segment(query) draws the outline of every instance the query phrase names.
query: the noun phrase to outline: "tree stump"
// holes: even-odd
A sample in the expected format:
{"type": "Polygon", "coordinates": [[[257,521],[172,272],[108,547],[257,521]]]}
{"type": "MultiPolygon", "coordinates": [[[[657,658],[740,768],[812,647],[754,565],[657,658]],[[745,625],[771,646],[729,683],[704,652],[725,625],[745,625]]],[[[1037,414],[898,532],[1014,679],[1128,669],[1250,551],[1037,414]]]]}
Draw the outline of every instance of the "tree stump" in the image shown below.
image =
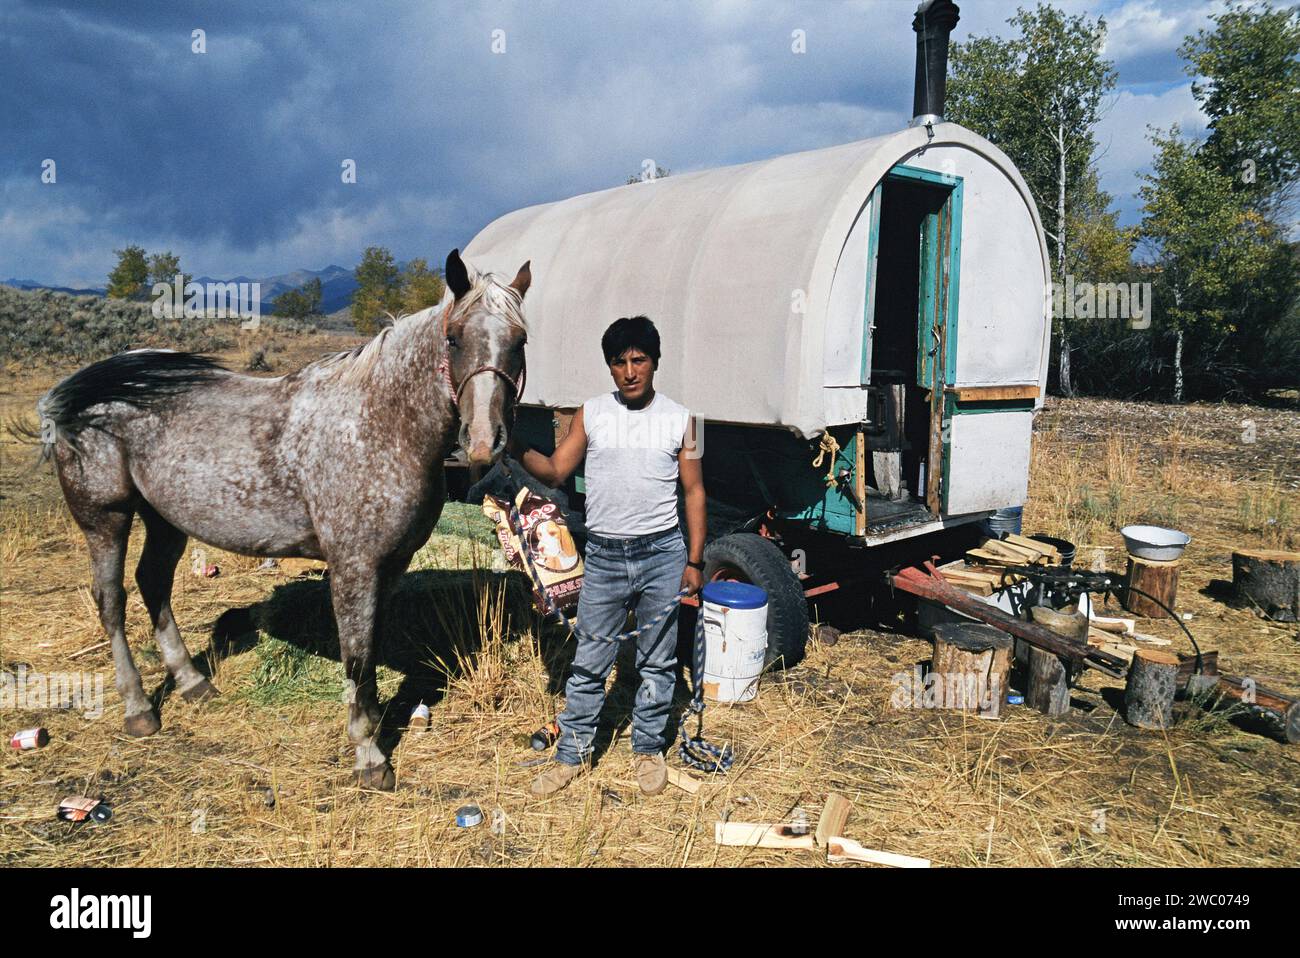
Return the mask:
{"type": "MultiPolygon", "coordinates": [[[[1139,558],[1129,555],[1126,581],[1129,586],[1149,594],[1171,609],[1175,607],[1180,560],[1160,561],[1139,558]]],[[[1161,618],[1170,617],[1167,612],[1146,596],[1126,590],[1123,599],[1123,608],[1139,616],[1149,618],[1161,618]]]]}
{"type": "Polygon", "coordinates": [[[1283,622],[1294,622],[1300,619],[1300,553],[1275,550],[1238,550],[1233,553],[1233,583],[1237,599],[1258,608],[1267,619],[1283,622]]]}
{"type": "MultiPolygon", "coordinates": [[[[1059,717],[1069,713],[1069,669],[1055,653],[1026,644],[1028,655],[1026,666],[1026,703],[1049,717],[1059,717]]],[[[1046,606],[1035,606],[1030,608],[1031,616],[1035,622],[1081,643],[1087,643],[1088,617],[1075,606],[1058,611],[1046,606]]]]}
{"type": "Polygon", "coordinates": [[[1125,695],[1126,720],[1132,725],[1147,729],[1164,729],[1172,726],[1174,701],[1180,661],[1177,655],[1161,649],[1140,648],[1135,652],[1128,674],[1125,695]]]}
{"type": "Polygon", "coordinates": [[[981,718],[1000,718],[1007,694],[1008,676],[1012,659],[1012,638],[987,623],[940,623],[934,627],[934,653],[931,670],[944,690],[942,700],[946,707],[969,711],[978,711],[981,718]]]}
{"type": "Polygon", "coordinates": [[[1054,653],[1029,645],[1029,664],[1025,703],[1049,717],[1061,717],[1069,713],[1069,674],[1065,663],[1054,653]]]}

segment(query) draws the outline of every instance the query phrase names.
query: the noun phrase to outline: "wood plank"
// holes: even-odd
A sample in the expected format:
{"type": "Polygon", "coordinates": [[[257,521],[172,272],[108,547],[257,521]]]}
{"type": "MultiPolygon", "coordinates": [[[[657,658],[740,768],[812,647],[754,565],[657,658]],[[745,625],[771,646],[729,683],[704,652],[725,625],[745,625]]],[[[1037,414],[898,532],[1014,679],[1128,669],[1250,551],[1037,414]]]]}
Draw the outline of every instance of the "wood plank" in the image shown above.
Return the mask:
{"type": "Polygon", "coordinates": [[[867,518],[867,487],[865,453],[867,442],[867,438],[864,430],[860,429],[856,433],[855,448],[855,468],[854,472],[855,490],[860,508],[855,510],[855,534],[860,537],[866,536],[867,518]]]}
{"type": "Polygon", "coordinates": [[[717,822],[715,826],[715,842],[719,845],[741,847],[754,847],[784,849],[815,849],[814,834],[793,835],[789,824],[732,822],[717,822]]]}
{"type": "Polygon", "coordinates": [[[817,844],[824,847],[829,839],[837,835],[843,831],[853,807],[849,801],[836,793],[830,793],[827,797],[815,833],[815,837],[817,844]]]}
{"type": "Polygon", "coordinates": [[[691,794],[697,794],[702,784],[699,780],[691,776],[679,769],[669,766],[667,769],[667,776],[669,783],[691,794]]]}
{"type": "Polygon", "coordinates": [[[1061,556],[1059,550],[1045,542],[1016,534],[1008,534],[1005,540],[1011,543],[1037,552],[1048,556],[1059,563],[1061,556]]]}
{"type": "Polygon", "coordinates": [[[838,836],[829,839],[827,862],[836,863],[860,862],[904,868],[931,868],[930,860],[917,857],[886,852],[866,848],[856,841],[838,836]]]}
{"type": "Polygon", "coordinates": [[[959,386],[946,388],[945,393],[955,396],[957,402],[975,402],[1011,400],[1037,399],[1040,394],[1039,386],[1035,384],[1015,385],[959,386]]]}

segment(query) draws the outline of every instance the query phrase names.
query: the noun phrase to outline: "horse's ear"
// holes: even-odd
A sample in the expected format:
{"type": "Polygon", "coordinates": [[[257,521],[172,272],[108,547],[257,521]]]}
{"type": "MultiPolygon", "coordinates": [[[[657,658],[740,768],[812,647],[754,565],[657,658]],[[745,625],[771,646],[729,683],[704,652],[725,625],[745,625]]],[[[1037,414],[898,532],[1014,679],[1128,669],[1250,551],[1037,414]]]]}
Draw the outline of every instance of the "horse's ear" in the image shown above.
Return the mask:
{"type": "Polygon", "coordinates": [[[531,274],[530,265],[531,261],[526,261],[519,270],[515,278],[509,286],[514,289],[519,293],[521,299],[525,296],[527,291],[531,284],[531,274]]]}
{"type": "Polygon", "coordinates": [[[458,249],[453,249],[448,255],[445,266],[444,274],[447,285],[457,300],[472,288],[467,268],[460,256],[458,249]]]}

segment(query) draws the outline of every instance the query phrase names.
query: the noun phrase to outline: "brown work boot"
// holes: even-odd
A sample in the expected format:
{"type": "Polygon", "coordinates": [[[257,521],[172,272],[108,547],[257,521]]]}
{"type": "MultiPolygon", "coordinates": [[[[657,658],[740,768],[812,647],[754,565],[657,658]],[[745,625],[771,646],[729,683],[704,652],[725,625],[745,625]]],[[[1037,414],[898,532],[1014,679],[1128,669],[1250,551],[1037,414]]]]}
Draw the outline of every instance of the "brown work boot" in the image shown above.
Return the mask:
{"type": "Polygon", "coordinates": [[[663,791],[667,783],[667,770],[664,758],[661,754],[646,754],[638,753],[635,758],[635,768],[638,784],[643,794],[650,796],[657,795],[663,791]]]}
{"type": "Polygon", "coordinates": [[[583,766],[566,764],[558,761],[553,761],[542,771],[532,783],[529,789],[530,794],[539,798],[546,798],[558,792],[564,788],[583,771],[583,766]]]}

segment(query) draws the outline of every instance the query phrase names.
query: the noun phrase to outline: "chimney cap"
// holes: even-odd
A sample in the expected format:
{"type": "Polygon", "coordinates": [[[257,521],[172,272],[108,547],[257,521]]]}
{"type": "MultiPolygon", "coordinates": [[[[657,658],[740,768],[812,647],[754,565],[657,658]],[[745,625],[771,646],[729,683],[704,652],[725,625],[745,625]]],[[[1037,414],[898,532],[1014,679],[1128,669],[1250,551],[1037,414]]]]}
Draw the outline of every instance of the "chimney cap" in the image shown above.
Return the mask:
{"type": "Polygon", "coordinates": [[[925,31],[927,39],[941,33],[950,33],[959,20],[959,7],[950,0],[922,0],[917,8],[913,22],[913,30],[919,34],[925,31]]]}

